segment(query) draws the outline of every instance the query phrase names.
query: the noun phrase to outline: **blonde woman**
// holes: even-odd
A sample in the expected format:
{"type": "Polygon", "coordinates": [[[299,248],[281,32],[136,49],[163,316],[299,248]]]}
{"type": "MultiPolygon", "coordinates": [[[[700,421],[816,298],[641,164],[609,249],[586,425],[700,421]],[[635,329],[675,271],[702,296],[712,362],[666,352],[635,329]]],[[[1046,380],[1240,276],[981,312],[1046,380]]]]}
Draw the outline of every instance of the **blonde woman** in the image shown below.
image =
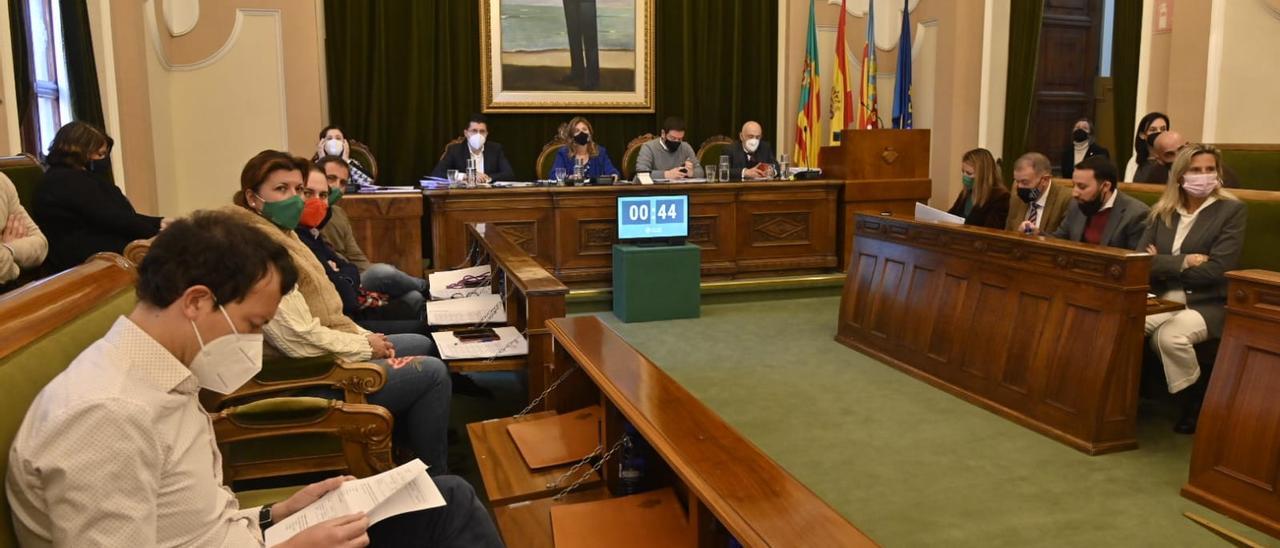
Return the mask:
{"type": "Polygon", "coordinates": [[[965,218],[965,225],[980,226],[997,229],[1004,229],[1010,204],[1010,194],[1003,184],[1001,175],[993,156],[988,150],[979,148],[966,152],[962,158],[962,181],[964,188],[948,212],[965,218]]]}
{"type": "Polygon", "coordinates": [[[613,176],[617,177],[619,172],[612,163],[604,146],[596,143],[593,129],[589,121],[583,117],[574,117],[565,126],[561,136],[569,142],[557,152],[553,168],[554,173],[556,169],[564,169],[567,174],[573,174],[575,166],[584,165],[584,176],[589,178],[613,176]]]}
{"type": "MultiPolygon", "coordinates": [[[[1137,248],[1154,255],[1150,274],[1152,291],[1163,298],[1185,303],[1187,309],[1146,317],[1145,331],[1163,364],[1169,392],[1176,393],[1196,384],[1200,371],[1194,349],[1194,344],[1221,337],[1227,297],[1226,272],[1235,268],[1241,253],[1246,225],[1246,209],[1244,204],[1223,188],[1221,174],[1223,166],[1220,152],[1210,145],[1196,144],[1185,148],[1174,161],[1166,189],[1151,211],[1149,224],[1137,248]]],[[[1198,403],[1206,383],[1199,383],[1175,429],[1184,433],[1194,432],[1198,403]]]]}

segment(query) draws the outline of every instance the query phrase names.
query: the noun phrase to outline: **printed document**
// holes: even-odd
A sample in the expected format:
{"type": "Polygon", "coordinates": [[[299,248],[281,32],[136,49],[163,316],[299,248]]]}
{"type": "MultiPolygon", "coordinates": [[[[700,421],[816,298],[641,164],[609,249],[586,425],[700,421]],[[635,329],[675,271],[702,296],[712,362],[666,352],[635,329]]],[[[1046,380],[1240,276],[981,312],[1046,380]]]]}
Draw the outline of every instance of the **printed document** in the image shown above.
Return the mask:
{"type": "Polygon", "coordinates": [[[494,328],[494,332],[500,337],[497,341],[474,342],[467,342],[461,341],[450,331],[433,332],[432,336],[440,353],[440,357],[445,360],[456,359],[484,359],[496,357],[528,355],[528,341],[522,336],[517,328],[509,326],[494,328]]]}
{"type": "Polygon", "coordinates": [[[427,307],[428,325],[472,325],[490,323],[505,323],[507,318],[502,296],[493,294],[486,294],[469,297],[440,301],[432,301],[427,307]]]}
{"type": "Polygon", "coordinates": [[[287,540],[303,530],[324,521],[363,511],[368,516],[370,525],[396,515],[445,505],[445,500],[434,483],[426,472],[427,467],[419,458],[414,460],[396,468],[371,477],[348,481],[311,504],[266,530],[265,539],[267,546],[273,546],[287,540]]]}
{"type": "Polygon", "coordinates": [[[919,221],[932,222],[947,224],[956,224],[963,225],[965,221],[964,217],[957,216],[918,202],[915,205],[915,219],[919,221]]]}

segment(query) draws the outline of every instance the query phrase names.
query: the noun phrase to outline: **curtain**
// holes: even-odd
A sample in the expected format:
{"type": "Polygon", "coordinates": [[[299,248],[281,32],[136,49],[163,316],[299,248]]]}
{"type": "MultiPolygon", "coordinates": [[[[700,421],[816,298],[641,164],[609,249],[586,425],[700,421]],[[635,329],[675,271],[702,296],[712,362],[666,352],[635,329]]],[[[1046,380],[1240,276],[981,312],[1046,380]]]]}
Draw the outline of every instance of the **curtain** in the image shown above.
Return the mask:
{"type": "Polygon", "coordinates": [[[1133,142],[1136,114],[1137,86],[1140,42],[1142,23],[1143,0],[1116,0],[1114,8],[1112,54],[1112,72],[1114,95],[1115,150],[1111,153],[1123,176],[1128,161],[1134,152],[1133,142]]]}
{"type": "Polygon", "coordinates": [[[1020,0],[1011,3],[1009,38],[1009,48],[1002,162],[1002,168],[1005,182],[1012,181],[1012,163],[1027,149],[1030,135],[1030,126],[1033,114],[1034,96],[1039,39],[1044,9],[1044,0],[1020,0]]]}
{"type": "MultiPolygon", "coordinates": [[[[481,110],[479,2],[475,1],[325,0],[326,50],[331,122],[343,128],[347,136],[368,144],[377,158],[384,184],[408,184],[432,169],[448,141],[460,135],[470,115],[481,110]]],[[[618,167],[627,142],[644,133],[658,133],[662,119],[673,114],[687,121],[686,139],[696,148],[703,139],[718,134],[737,136],[740,125],[749,118],[761,122],[767,135],[775,135],[777,43],[776,17],[778,0],[655,0],[655,112],[646,114],[587,114],[594,127],[597,141],[606,147],[618,167]]],[[[491,141],[501,143],[519,179],[533,180],[535,157],[572,113],[487,114],[491,141]]]]}
{"type": "Polygon", "coordinates": [[[93,125],[105,131],[105,127],[90,28],[90,22],[86,0],[61,0],[59,4],[63,30],[63,36],[67,67],[67,80],[71,102],[73,118],[93,125]]]}
{"type": "Polygon", "coordinates": [[[9,0],[9,21],[15,82],[16,106],[21,136],[21,147],[23,151],[32,152],[42,157],[44,151],[38,150],[36,97],[33,89],[31,47],[29,40],[29,31],[27,27],[27,0],[9,0]]]}

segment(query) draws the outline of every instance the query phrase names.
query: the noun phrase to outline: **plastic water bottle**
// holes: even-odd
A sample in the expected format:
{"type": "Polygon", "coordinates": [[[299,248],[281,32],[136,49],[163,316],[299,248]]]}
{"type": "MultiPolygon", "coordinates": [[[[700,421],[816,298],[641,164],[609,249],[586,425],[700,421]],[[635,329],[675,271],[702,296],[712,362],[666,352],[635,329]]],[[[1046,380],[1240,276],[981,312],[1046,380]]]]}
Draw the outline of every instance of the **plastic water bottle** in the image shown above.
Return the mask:
{"type": "Polygon", "coordinates": [[[475,158],[468,158],[466,172],[466,186],[469,188],[474,188],[477,183],[475,158]]]}
{"type": "Polygon", "coordinates": [[[642,448],[643,442],[639,434],[630,424],[625,424],[625,435],[631,439],[631,446],[623,448],[621,461],[619,467],[620,490],[622,495],[630,495],[642,492],[644,480],[646,464],[642,448]]]}

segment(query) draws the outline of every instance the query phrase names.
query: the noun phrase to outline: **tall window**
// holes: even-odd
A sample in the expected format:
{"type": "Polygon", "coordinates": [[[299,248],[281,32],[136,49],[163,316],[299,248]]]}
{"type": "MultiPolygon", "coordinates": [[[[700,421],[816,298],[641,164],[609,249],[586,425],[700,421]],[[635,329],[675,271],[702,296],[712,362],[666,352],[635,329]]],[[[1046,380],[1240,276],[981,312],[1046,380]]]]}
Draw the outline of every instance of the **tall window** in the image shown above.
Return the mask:
{"type": "Polygon", "coordinates": [[[60,0],[26,0],[33,82],[32,92],[35,96],[37,111],[37,137],[40,155],[45,153],[59,128],[72,120],[71,102],[67,77],[68,73],[60,6],[60,0]]]}

